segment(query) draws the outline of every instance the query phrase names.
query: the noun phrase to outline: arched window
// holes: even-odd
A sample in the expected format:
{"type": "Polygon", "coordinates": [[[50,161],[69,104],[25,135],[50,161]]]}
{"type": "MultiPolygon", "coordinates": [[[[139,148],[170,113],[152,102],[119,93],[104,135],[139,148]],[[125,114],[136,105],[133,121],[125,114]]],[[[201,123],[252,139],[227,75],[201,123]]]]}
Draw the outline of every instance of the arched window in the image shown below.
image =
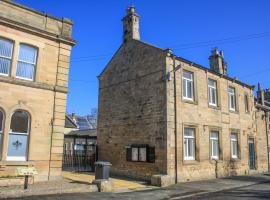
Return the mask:
{"type": "Polygon", "coordinates": [[[26,161],[27,157],[28,147],[28,143],[30,124],[30,118],[29,114],[25,111],[23,111],[19,110],[14,113],[11,118],[11,123],[10,127],[8,143],[7,160],[20,161],[26,161]]]}
{"type": "Polygon", "coordinates": [[[4,119],[4,115],[1,109],[0,110],[0,161],[1,159],[2,152],[2,148],[3,140],[2,142],[3,138],[3,129],[4,119]]]}

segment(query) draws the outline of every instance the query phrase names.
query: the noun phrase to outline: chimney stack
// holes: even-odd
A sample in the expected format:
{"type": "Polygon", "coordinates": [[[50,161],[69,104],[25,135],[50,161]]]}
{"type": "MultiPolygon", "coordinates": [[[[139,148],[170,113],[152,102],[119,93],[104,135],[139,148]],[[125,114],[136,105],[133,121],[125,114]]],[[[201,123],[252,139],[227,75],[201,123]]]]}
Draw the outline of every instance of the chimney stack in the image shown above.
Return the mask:
{"type": "Polygon", "coordinates": [[[258,83],[258,85],[257,98],[258,102],[262,105],[265,105],[265,100],[264,91],[261,87],[260,83],[258,83]]]}
{"type": "Polygon", "coordinates": [[[227,64],[224,59],[224,55],[223,51],[219,51],[218,48],[214,48],[211,52],[211,56],[209,57],[210,63],[210,69],[218,73],[223,75],[227,75],[227,64]]]}
{"type": "Polygon", "coordinates": [[[123,42],[126,42],[133,39],[140,40],[139,20],[140,19],[138,14],[135,12],[135,8],[136,7],[132,6],[127,9],[127,14],[123,19],[123,27],[124,31],[123,36],[123,42]]]}

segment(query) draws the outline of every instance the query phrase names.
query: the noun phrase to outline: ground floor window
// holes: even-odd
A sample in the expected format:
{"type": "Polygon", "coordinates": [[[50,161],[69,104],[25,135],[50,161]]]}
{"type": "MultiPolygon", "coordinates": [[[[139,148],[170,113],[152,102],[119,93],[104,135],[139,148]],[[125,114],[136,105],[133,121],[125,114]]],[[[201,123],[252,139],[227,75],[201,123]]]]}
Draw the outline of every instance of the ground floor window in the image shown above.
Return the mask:
{"type": "Polygon", "coordinates": [[[146,160],[146,147],[133,147],[132,150],[132,161],[140,161],[145,162],[146,160]]]}
{"type": "Polygon", "coordinates": [[[131,145],[131,147],[127,148],[127,161],[142,162],[155,162],[155,148],[148,145],[131,145]]]}
{"type": "Polygon", "coordinates": [[[211,159],[213,159],[217,160],[219,157],[219,135],[218,131],[211,131],[210,134],[210,155],[211,159]]]}
{"type": "Polygon", "coordinates": [[[24,161],[27,159],[28,145],[29,134],[30,124],[30,115],[25,111],[16,111],[12,116],[11,118],[11,122],[8,141],[7,158],[7,160],[14,161],[24,161]]]}
{"type": "Polygon", "coordinates": [[[195,129],[193,128],[185,128],[184,131],[184,160],[195,160],[195,129]]]}
{"type": "Polygon", "coordinates": [[[231,158],[236,159],[238,158],[238,140],[237,133],[231,133],[231,158]]]}

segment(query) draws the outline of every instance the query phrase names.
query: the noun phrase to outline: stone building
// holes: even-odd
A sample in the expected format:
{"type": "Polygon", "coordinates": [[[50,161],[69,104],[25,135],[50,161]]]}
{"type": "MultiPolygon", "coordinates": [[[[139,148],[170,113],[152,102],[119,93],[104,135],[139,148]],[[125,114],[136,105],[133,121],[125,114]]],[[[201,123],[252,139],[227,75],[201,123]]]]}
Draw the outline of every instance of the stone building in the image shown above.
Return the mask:
{"type": "Polygon", "coordinates": [[[17,176],[16,168],[21,167],[33,166],[37,169],[38,173],[35,177],[35,181],[42,181],[56,179],[61,176],[64,133],[65,114],[66,110],[66,101],[68,89],[68,77],[71,47],[76,43],[72,38],[72,22],[67,18],[60,19],[26,7],[9,0],[1,0],[0,5],[0,110],[0,177],[17,176]]]}
{"type": "Polygon", "coordinates": [[[256,111],[253,92],[253,87],[227,75],[227,65],[224,59],[223,52],[214,49],[210,57],[210,69],[175,55],[168,49],[164,49],[151,45],[140,40],[139,17],[133,6],[127,10],[127,15],[123,18],[124,30],[123,43],[99,76],[99,100],[98,133],[99,159],[111,161],[113,172],[133,176],[158,182],[174,183],[234,175],[247,174],[254,172],[263,172],[268,170],[266,137],[265,132],[257,132],[259,128],[255,122],[256,116],[256,111]]]}
{"type": "Polygon", "coordinates": [[[256,111],[256,115],[257,131],[260,131],[262,134],[265,133],[267,138],[268,156],[268,164],[269,162],[268,168],[269,170],[267,171],[270,171],[270,89],[263,90],[260,85],[259,83],[258,85],[258,89],[257,93],[256,106],[257,110],[256,111]]]}

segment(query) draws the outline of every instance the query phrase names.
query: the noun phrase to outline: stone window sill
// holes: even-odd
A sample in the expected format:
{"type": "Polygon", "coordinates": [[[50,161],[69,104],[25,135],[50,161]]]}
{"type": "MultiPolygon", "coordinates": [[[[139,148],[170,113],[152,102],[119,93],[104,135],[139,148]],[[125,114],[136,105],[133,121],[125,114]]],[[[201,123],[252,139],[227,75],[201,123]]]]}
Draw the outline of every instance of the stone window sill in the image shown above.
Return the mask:
{"type": "Polygon", "coordinates": [[[216,106],[210,105],[208,103],[208,107],[212,109],[219,110],[221,110],[220,106],[216,106]]]}
{"type": "Polygon", "coordinates": [[[198,102],[194,100],[190,100],[182,98],[182,102],[191,104],[198,105],[198,102]]]}
{"type": "Polygon", "coordinates": [[[1,167],[10,166],[29,166],[33,165],[33,162],[27,161],[0,161],[0,165],[1,167]]]}
{"type": "Polygon", "coordinates": [[[234,111],[233,110],[229,110],[230,113],[239,114],[239,111],[238,110],[234,111]]]}
{"type": "Polygon", "coordinates": [[[223,160],[221,159],[215,160],[211,159],[208,161],[212,164],[221,163],[223,163],[223,160]]]}
{"type": "Polygon", "coordinates": [[[184,160],[183,163],[183,165],[196,165],[200,164],[200,162],[196,160],[184,160]]]}

